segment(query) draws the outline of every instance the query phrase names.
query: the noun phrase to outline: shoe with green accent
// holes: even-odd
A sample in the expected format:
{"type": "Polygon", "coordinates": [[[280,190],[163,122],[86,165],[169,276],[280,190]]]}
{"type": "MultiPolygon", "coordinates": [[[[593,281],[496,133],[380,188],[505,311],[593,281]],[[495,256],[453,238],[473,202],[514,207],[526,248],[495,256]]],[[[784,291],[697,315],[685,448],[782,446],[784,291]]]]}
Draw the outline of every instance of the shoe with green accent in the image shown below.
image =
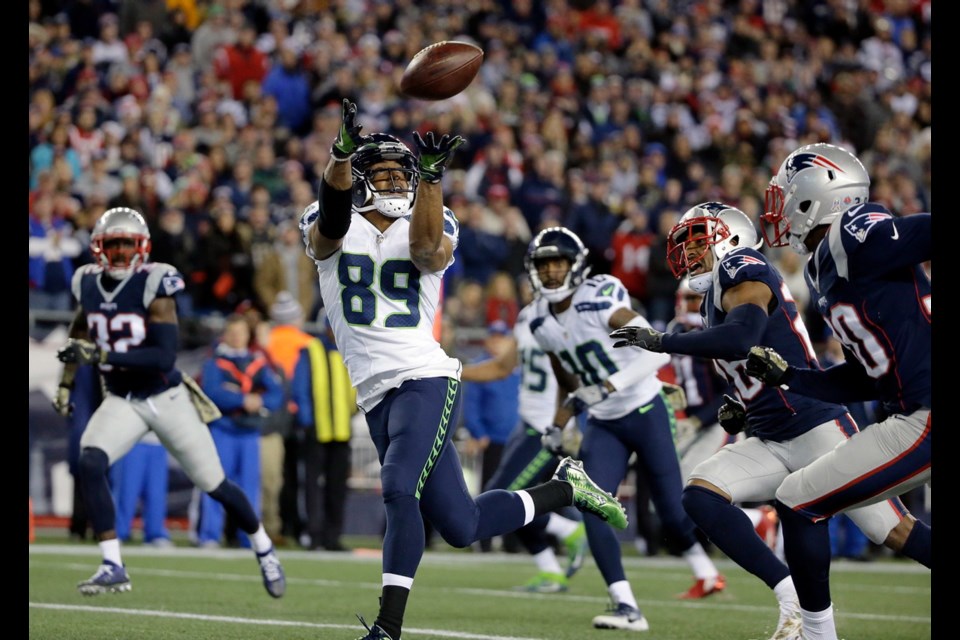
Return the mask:
{"type": "Polygon", "coordinates": [[[573,487],[574,501],[573,505],[580,511],[594,514],[617,529],[626,529],[628,524],[626,511],[617,498],[602,489],[592,481],[583,468],[581,462],[570,457],[566,457],[560,462],[553,478],[568,482],[573,487]]]}
{"type": "Polygon", "coordinates": [[[588,548],[585,525],[581,522],[573,532],[562,540],[567,552],[568,564],[566,571],[566,577],[570,578],[583,566],[588,548]]]}
{"type": "Polygon", "coordinates": [[[514,588],[514,590],[519,591],[542,593],[557,593],[567,591],[568,587],[567,578],[561,574],[546,572],[541,572],[525,584],[514,588]]]}

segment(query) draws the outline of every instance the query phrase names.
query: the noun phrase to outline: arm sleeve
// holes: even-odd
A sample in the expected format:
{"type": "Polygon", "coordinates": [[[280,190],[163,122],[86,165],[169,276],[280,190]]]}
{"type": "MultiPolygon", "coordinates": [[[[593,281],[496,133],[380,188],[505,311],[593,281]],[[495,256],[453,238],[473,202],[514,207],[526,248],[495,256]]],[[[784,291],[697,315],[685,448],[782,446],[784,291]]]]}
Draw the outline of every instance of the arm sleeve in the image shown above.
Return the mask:
{"type": "Polygon", "coordinates": [[[338,240],[345,236],[349,228],[352,212],[352,190],[340,190],[332,188],[321,176],[319,191],[319,215],[317,223],[320,234],[331,240],[338,240]]]}
{"type": "Polygon", "coordinates": [[[768,318],[767,312],[756,304],[746,303],[738,306],[731,310],[723,323],[718,326],[679,334],[664,334],[661,345],[667,352],[733,361],[745,359],[751,346],[762,343],[762,338],[768,318]]]}
{"type": "Polygon", "coordinates": [[[148,323],[147,328],[147,334],[144,345],[127,352],[121,352],[111,351],[107,352],[106,363],[124,368],[157,370],[163,372],[167,372],[174,368],[179,340],[179,330],[176,323],[148,323]]]}
{"type": "Polygon", "coordinates": [[[879,396],[875,381],[868,375],[856,359],[849,359],[844,362],[824,370],[788,368],[787,375],[783,382],[790,391],[825,401],[838,403],[864,401],[878,399],[879,396]]]}
{"type": "Polygon", "coordinates": [[[647,377],[656,373],[664,366],[670,363],[670,356],[665,353],[657,353],[641,350],[640,354],[626,367],[609,376],[607,380],[615,389],[620,390],[634,386],[647,377]]]}
{"type": "MultiPolygon", "coordinates": [[[[856,252],[856,260],[851,263],[852,276],[862,275],[871,276],[917,265],[932,259],[932,238],[931,213],[922,213],[899,218],[892,218],[878,224],[868,232],[868,245],[856,252]]],[[[854,241],[846,240],[856,246],[854,241]]]]}

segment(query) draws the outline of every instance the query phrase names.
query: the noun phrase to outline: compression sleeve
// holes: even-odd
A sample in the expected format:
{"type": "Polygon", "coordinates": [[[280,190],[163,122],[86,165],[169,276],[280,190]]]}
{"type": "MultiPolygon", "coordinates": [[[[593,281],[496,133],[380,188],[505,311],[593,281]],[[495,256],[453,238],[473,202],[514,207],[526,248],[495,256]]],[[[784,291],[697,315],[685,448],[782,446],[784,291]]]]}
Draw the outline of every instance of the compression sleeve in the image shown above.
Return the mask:
{"type": "Polygon", "coordinates": [[[751,346],[762,343],[762,338],[768,318],[767,312],[757,304],[747,303],[736,306],[731,310],[722,324],[696,331],[664,334],[661,345],[665,352],[734,361],[745,359],[751,346]]]}
{"type": "Polygon", "coordinates": [[[138,369],[150,369],[165,372],[174,368],[179,340],[178,324],[173,323],[148,323],[147,328],[147,334],[144,345],[126,352],[107,351],[106,364],[114,365],[125,368],[138,369]]]}
{"type": "Polygon", "coordinates": [[[321,177],[319,192],[319,216],[317,222],[319,232],[326,238],[333,240],[338,240],[344,237],[349,229],[352,213],[352,189],[344,190],[338,190],[329,185],[323,177],[321,177]]]}
{"type": "Polygon", "coordinates": [[[638,357],[634,358],[628,366],[610,375],[607,379],[615,389],[621,390],[635,386],[647,377],[658,372],[664,366],[670,362],[670,356],[665,353],[658,353],[640,350],[638,357]]]}
{"type": "Polygon", "coordinates": [[[793,392],[825,401],[838,403],[867,401],[879,398],[876,382],[868,376],[857,360],[848,360],[824,370],[788,368],[781,385],[793,392]]]}

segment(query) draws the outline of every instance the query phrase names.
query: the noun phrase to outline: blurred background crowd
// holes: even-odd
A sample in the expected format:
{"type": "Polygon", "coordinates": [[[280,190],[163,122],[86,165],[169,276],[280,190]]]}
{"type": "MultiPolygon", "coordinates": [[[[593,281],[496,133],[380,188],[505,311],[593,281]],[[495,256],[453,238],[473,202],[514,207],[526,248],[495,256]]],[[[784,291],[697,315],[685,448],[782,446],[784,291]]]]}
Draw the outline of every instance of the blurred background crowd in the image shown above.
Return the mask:
{"type": "MultiPolygon", "coordinates": [[[[31,335],[38,338],[73,315],[69,281],[76,268],[89,260],[89,230],[104,209],[125,205],[142,211],[152,231],[152,260],[172,264],[187,276],[188,290],[179,302],[185,346],[209,346],[230,313],[253,309],[267,319],[280,291],[293,292],[310,327],[322,305],[313,264],[304,254],[296,220],[313,199],[340,121],[341,99],[356,101],[364,133],[388,132],[410,143],[412,131],[460,134],[467,139],[444,178],[445,201],[462,223],[455,263],[444,278],[444,342],[465,361],[481,355],[488,326],[500,320],[510,327],[529,293],[522,260],[530,238],[542,227],[564,224],[584,239],[594,272],[619,276],[652,323],[662,329],[673,316],[677,284],[665,262],[665,234],[691,205],[714,199],[735,205],[757,222],[768,181],[785,156],[798,145],[823,141],[847,146],[861,158],[872,178],[871,197],[901,215],[931,210],[931,2],[927,0],[53,0],[29,0],[29,238],[31,335]],[[406,99],[398,93],[399,75],[417,50],[439,40],[466,40],[482,46],[486,57],[475,82],[459,96],[438,103],[406,99]]],[[[778,250],[773,256],[802,307],[808,302],[796,254],[778,250]]],[[[822,345],[826,340],[817,312],[805,314],[812,339],[822,345]]]]}

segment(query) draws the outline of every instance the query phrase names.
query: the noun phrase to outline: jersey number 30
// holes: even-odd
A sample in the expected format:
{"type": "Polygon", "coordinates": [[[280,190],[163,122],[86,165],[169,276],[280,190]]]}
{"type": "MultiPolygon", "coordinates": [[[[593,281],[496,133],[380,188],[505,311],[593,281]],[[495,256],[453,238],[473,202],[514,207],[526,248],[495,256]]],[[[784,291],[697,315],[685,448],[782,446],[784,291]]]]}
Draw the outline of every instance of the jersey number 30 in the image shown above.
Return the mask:
{"type": "Polygon", "coordinates": [[[373,260],[369,255],[344,253],[341,257],[338,266],[338,279],[342,286],[341,299],[344,317],[349,324],[370,326],[377,317],[377,296],[373,290],[375,281],[383,297],[403,304],[407,311],[388,315],[382,323],[387,328],[407,328],[416,327],[420,320],[419,298],[420,294],[419,271],[410,260],[388,260],[381,265],[378,274],[373,260]]]}

